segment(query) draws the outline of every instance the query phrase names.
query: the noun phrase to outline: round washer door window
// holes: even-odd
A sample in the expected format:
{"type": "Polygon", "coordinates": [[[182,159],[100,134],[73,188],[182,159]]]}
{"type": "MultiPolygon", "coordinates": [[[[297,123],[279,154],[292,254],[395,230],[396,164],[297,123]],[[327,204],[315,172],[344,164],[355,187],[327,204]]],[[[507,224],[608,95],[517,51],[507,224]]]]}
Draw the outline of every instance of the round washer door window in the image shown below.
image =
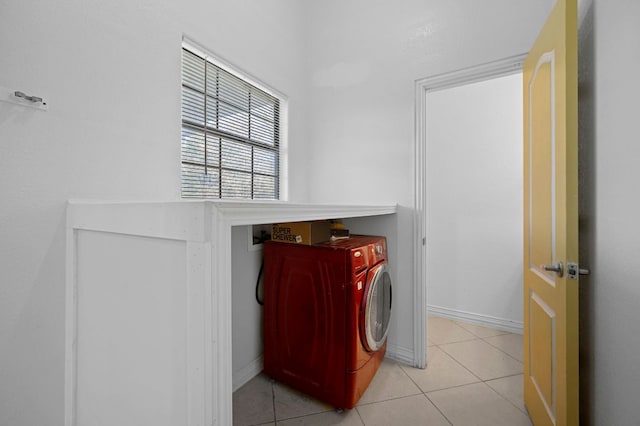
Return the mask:
{"type": "Polygon", "coordinates": [[[392,296],[392,286],[387,264],[381,264],[372,269],[373,277],[366,285],[361,316],[361,327],[363,344],[368,351],[377,351],[384,344],[388,331],[391,312],[392,296]]]}

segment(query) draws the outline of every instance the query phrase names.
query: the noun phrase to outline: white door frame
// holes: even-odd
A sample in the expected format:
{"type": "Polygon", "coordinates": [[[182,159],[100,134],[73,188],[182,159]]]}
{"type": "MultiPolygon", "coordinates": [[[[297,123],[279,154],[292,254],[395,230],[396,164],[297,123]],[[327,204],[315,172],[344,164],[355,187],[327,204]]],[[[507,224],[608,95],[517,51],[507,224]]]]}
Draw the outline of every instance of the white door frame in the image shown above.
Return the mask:
{"type": "Polygon", "coordinates": [[[415,277],[414,300],[414,366],[421,368],[426,367],[426,323],[427,319],[426,264],[426,242],[428,238],[426,234],[426,168],[427,124],[427,115],[426,101],[428,92],[440,90],[513,74],[522,71],[522,65],[527,54],[522,54],[472,67],[432,76],[416,81],[415,86],[415,204],[416,210],[414,228],[414,271],[415,277]]]}

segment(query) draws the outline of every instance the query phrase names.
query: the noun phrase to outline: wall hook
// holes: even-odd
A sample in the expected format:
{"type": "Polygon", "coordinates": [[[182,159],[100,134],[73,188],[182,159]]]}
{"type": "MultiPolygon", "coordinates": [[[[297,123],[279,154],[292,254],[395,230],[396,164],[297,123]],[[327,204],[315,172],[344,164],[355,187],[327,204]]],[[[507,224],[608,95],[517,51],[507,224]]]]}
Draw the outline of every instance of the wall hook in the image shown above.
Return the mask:
{"type": "Polygon", "coordinates": [[[16,91],[15,89],[6,87],[0,86],[0,110],[2,110],[2,103],[5,102],[22,107],[32,108],[44,111],[48,111],[48,103],[41,97],[28,95],[21,91],[16,91]]]}
{"type": "Polygon", "coordinates": [[[34,103],[42,103],[43,105],[47,105],[46,104],[41,97],[27,95],[23,92],[19,91],[14,91],[14,96],[27,100],[34,103]]]}

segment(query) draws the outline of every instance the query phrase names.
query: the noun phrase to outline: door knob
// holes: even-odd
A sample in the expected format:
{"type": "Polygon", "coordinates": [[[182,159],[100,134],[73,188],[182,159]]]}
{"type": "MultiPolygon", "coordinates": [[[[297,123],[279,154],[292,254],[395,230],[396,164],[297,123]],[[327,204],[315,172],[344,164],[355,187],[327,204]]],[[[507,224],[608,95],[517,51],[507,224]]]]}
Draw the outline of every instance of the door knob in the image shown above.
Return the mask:
{"type": "Polygon", "coordinates": [[[558,262],[557,264],[553,265],[544,265],[543,268],[544,270],[554,272],[556,273],[558,277],[562,277],[563,275],[563,266],[562,262],[558,262]]]}

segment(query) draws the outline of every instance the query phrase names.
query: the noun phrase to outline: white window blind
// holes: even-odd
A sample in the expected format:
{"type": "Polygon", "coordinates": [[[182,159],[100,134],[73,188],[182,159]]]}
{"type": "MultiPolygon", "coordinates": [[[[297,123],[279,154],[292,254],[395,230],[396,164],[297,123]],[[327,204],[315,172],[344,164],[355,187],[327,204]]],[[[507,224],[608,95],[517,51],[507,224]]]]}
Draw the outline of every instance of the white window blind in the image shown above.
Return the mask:
{"type": "Polygon", "coordinates": [[[190,198],[261,199],[279,199],[279,116],[280,100],[206,59],[183,46],[182,67],[182,197],[190,198]]]}

